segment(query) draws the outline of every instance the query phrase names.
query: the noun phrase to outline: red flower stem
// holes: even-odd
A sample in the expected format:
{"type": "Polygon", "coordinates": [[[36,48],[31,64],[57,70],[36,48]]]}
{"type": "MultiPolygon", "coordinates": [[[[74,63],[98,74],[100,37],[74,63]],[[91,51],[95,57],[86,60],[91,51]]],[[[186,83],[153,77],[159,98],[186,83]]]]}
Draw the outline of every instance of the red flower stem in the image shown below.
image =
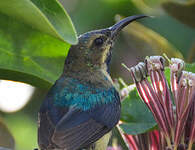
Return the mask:
{"type": "Polygon", "coordinates": [[[155,130],[149,133],[150,139],[150,144],[151,142],[150,146],[150,149],[153,150],[161,150],[159,140],[159,132],[155,130]]]}
{"type": "Polygon", "coordinates": [[[126,149],[130,149],[129,141],[128,140],[125,136],[125,134],[119,126],[120,122],[119,120],[119,122],[116,126],[117,129],[120,134],[121,137],[124,142],[124,145],[128,148],[126,149]]]}
{"type": "Polygon", "coordinates": [[[160,140],[161,150],[165,150],[165,148],[167,145],[164,137],[166,136],[160,131],[159,130],[160,139],[159,137],[160,140]]]}
{"type": "Polygon", "coordinates": [[[168,120],[169,125],[172,137],[173,139],[174,135],[174,122],[175,122],[174,120],[173,107],[169,89],[168,85],[166,81],[164,73],[161,71],[159,71],[159,75],[163,86],[162,98],[164,98],[164,108],[166,117],[168,120]]]}
{"type": "Polygon", "coordinates": [[[173,111],[172,102],[170,96],[168,85],[167,85],[165,77],[163,72],[160,70],[155,71],[151,70],[149,73],[151,78],[152,84],[154,89],[157,94],[159,100],[164,110],[166,118],[167,118],[169,128],[171,133],[171,136],[173,139],[174,135],[174,122],[173,111]]]}
{"type": "Polygon", "coordinates": [[[192,122],[191,133],[188,146],[188,150],[192,150],[192,146],[195,141],[195,117],[192,122]]]}
{"type": "MultiPolygon", "coordinates": [[[[181,139],[181,138],[184,134],[184,130],[188,116],[190,109],[190,105],[192,104],[192,100],[190,100],[188,104],[184,109],[182,114],[180,115],[178,119],[176,128],[175,133],[175,139],[174,141],[175,145],[178,145],[181,139]]],[[[182,101],[187,98],[188,98],[188,94],[189,94],[188,92],[189,88],[184,88],[184,93],[186,94],[182,97],[183,99],[182,101]]]]}
{"type": "Polygon", "coordinates": [[[189,101],[188,96],[189,98],[189,87],[187,86],[188,87],[184,87],[183,95],[182,95],[180,107],[179,110],[180,108],[180,115],[182,115],[182,113],[186,108],[188,105],[189,101]]]}
{"type": "Polygon", "coordinates": [[[166,94],[165,98],[167,103],[166,104],[167,107],[166,107],[168,110],[170,117],[171,121],[171,125],[173,128],[174,123],[174,119],[173,106],[171,98],[171,96],[168,84],[165,77],[164,72],[161,71],[160,74],[161,77],[166,90],[165,91],[165,96],[166,94]]]}
{"type": "Polygon", "coordinates": [[[148,103],[148,98],[147,100],[145,96],[144,98],[144,94],[143,94],[141,89],[142,87],[142,83],[143,85],[142,81],[138,83],[136,83],[136,87],[138,91],[138,93],[141,98],[151,111],[153,111],[151,107],[149,101],[148,103]]]}
{"type": "Polygon", "coordinates": [[[167,120],[165,116],[165,113],[163,108],[160,102],[159,101],[157,96],[156,93],[155,94],[151,86],[147,80],[145,80],[145,91],[147,91],[148,97],[149,95],[152,103],[153,101],[153,110],[155,110],[156,114],[160,117],[156,118],[159,119],[160,123],[159,121],[160,124],[158,125],[161,125],[163,128],[167,136],[170,137],[169,134],[169,130],[167,124],[168,126],[167,120]]]}
{"type": "Polygon", "coordinates": [[[143,84],[140,84],[140,88],[138,88],[138,91],[142,91],[138,94],[142,95],[143,100],[148,103],[149,107],[153,113],[154,116],[156,121],[158,122],[159,126],[161,129],[165,134],[166,140],[169,145],[169,147],[171,146],[170,143],[171,143],[169,137],[170,137],[168,129],[166,124],[166,120],[164,114],[164,112],[161,105],[157,99],[157,96],[156,98],[154,91],[153,93],[152,88],[151,86],[147,80],[145,80],[141,82],[143,84]]]}
{"type": "Polygon", "coordinates": [[[179,86],[177,99],[177,103],[176,107],[177,113],[177,119],[179,119],[181,115],[181,108],[180,110],[181,106],[181,103],[183,98],[181,97],[184,97],[184,90],[185,88],[181,86],[179,86]]]}
{"type": "Polygon", "coordinates": [[[141,150],[149,150],[149,138],[147,133],[145,133],[137,135],[139,141],[140,149],[141,150]]]}
{"type": "MultiPolygon", "coordinates": [[[[154,72],[153,70],[149,72],[150,78],[152,82],[153,87],[155,92],[158,94],[160,93],[160,89],[157,83],[159,82],[157,75],[155,72],[155,70],[154,72]]],[[[162,99],[160,99],[162,104],[163,104],[163,103],[162,99]]]]}
{"type": "Polygon", "coordinates": [[[130,135],[124,134],[125,137],[129,143],[130,148],[133,150],[139,150],[138,145],[138,143],[136,141],[134,136],[130,135]]]}
{"type": "Polygon", "coordinates": [[[161,94],[162,94],[161,90],[158,83],[160,82],[159,79],[159,74],[155,71],[150,71],[150,76],[152,83],[154,89],[157,94],[158,97],[160,101],[161,105],[164,105],[164,102],[161,94]]]}
{"type": "Polygon", "coordinates": [[[194,88],[192,89],[193,91],[191,95],[192,102],[193,104],[192,105],[192,109],[190,110],[194,111],[192,113],[193,119],[191,125],[191,129],[189,141],[188,148],[188,150],[192,150],[192,146],[194,142],[195,144],[195,93],[194,88]]]}
{"type": "Polygon", "coordinates": [[[156,109],[154,109],[154,104],[150,97],[151,96],[147,96],[149,95],[145,92],[143,85],[144,83],[141,84],[141,83],[136,84],[138,85],[137,88],[139,94],[144,102],[149,108],[153,114],[155,119],[158,123],[159,124],[159,128],[164,132],[165,132],[165,130],[161,125],[162,123],[160,122],[163,122],[161,118],[160,120],[161,117],[157,114],[160,114],[156,112],[156,109]],[[144,92],[146,93],[143,93],[144,92]]]}
{"type": "Polygon", "coordinates": [[[177,102],[176,101],[177,97],[178,83],[177,85],[176,74],[172,72],[171,73],[171,79],[170,77],[171,81],[171,90],[173,94],[174,98],[175,105],[177,102]]]}

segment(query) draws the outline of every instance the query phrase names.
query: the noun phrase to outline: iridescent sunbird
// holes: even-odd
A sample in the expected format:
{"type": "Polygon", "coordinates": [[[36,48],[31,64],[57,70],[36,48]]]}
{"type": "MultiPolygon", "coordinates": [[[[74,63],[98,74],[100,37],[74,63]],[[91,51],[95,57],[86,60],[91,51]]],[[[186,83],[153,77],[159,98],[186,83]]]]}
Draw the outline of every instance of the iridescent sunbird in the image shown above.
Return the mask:
{"type": "Polygon", "coordinates": [[[42,104],[39,112],[38,135],[38,143],[41,150],[78,150],[101,149],[102,145],[97,145],[99,139],[103,138],[105,134],[109,133],[116,125],[120,118],[121,106],[119,93],[115,87],[110,76],[109,67],[112,54],[112,48],[116,38],[120,31],[131,22],[138,19],[146,17],[146,15],[134,15],[126,18],[108,28],[93,31],[85,33],[79,36],[77,45],[72,45],[66,58],[63,73],[51,88],[42,104]]]}

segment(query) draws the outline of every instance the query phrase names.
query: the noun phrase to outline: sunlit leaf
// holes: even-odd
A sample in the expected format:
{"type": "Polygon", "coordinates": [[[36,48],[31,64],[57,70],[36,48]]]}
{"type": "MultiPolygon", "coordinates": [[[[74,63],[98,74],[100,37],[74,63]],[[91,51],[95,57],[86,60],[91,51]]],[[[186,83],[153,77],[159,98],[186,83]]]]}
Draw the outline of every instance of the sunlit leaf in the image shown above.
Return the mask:
{"type": "Polygon", "coordinates": [[[185,64],[185,69],[184,70],[195,73],[195,63],[191,64],[185,64]]]}
{"type": "Polygon", "coordinates": [[[155,15],[157,13],[157,9],[154,9],[150,7],[142,0],[131,0],[129,1],[133,2],[134,5],[142,12],[148,14],[154,14],[155,11],[155,15]]]}
{"type": "Polygon", "coordinates": [[[137,22],[133,22],[123,30],[124,32],[124,34],[128,41],[130,46],[135,49],[141,52],[150,52],[151,55],[151,51],[154,55],[161,55],[164,53],[169,54],[169,57],[172,57],[183,58],[183,57],[179,50],[178,50],[162,36],[156,32],[152,30],[137,22]]]}
{"type": "MultiPolygon", "coordinates": [[[[154,7],[160,4],[163,0],[140,0],[142,1],[147,5],[151,7],[154,7]]],[[[165,1],[166,0],[164,0],[164,1],[165,1]]]]}
{"type": "Polygon", "coordinates": [[[194,16],[195,12],[195,1],[184,2],[172,1],[168,1],[163,3],[162,2],[162,6],[166,12],[170,13],[169,14],[177,19],[183,23],[188,25],[194,28],[195,28],[195,14],[194,16]]]}
{"type": "Polygon", "coordinates": [[[166,78],[168,82],[167,83],[169,84],[171,79],[171,77],[170,79],[171,75],[170,68],[169,67],[165,67],[164,73],[166,78]]]}
{"type": "Polygon", "coordinates": [[[131,91],[129,95],[122,103],[122,108],[121,119],[123,122],[120,126],[125,133],[134,135],[144,133],[152,129],[156,126],[156,123],[154,119],[152,114],[145,104],[143,103],[138,94],[136,90],[137,89],[135,89],[131,91]]]}
{"type": "Polygon", "coordinates": [[[6,123],[7,124],[9,128],[12,133],[15,140],[15,144],[16,150],[33,150],[36,148],[38,148],[37,141],[37,122],[31,118],[27,115],[22,113],[16,113],[18,114],[14,114],[7,116],[8,117],[4,118],[6,123]]]}
{"type": "Polygon", "coordinates": [[[5,15],[0,14],[0,63],[0,78],[3,79],[13,80],[25,82],[42,88],[48,88],[56,80],[63,70],[63,66],[65,58],[68,52],[70,46],[69,44],[56,39],[46,34],[44,34],[27,26],[24,24],[20,23],[13,19],[5,15]]]}
{"type": "Polygon", "coordinates": [[[195,41],[189,51],[187,61],[191,63],[191,62],[195,62],[195,41]]]}
{"type": "MultiPolygon", "coordinates": [[[[7,0],[3,0],[1,1],[0,2],[0,12],[1,12],[9,16],[25,23],[33,27],[51,35],[61,40],[66,41],[71,44],[73,44],[77,43],[77,39],[75,30],[70,18],[66,12],[57,0],[7,0]]],[[[1,22],[4,22],[6,19],[4,21],[1,17],[1,22]]]]}
{"type": "Polygon", "coordinates": [[[13,137],[10,132],[6,126],[3,122],[4,121],[0,120],[0,150],[7,150],[4,148],[14,149],[15,145],[15,143],[13,137]]]}
{"type": "Polygon", "coordinates": [[[120,126],[123,130],[124,132],[128,134],[135,135],[147,132],[148,131],[149,131],[154,128],[156,124],[154,123],[146,122],[148,123],[144,122],[143,123],[141,122],[139,123],[125,123],[120,125],[120,126]]]}

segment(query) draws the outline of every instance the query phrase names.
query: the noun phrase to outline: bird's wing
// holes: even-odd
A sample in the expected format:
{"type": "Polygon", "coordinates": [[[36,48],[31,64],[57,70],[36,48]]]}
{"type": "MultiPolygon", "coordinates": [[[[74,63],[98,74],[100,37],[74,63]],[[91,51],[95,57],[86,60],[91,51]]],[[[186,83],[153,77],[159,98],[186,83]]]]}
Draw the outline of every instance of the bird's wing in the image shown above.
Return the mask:
{"type": "Polygon", "coordinates": [[[52,139],[53,143],[54,143],[60,147],[65,148],[68,150],[72,150],[80,148],[83,148],[88,146],[96,141],[112,129],[114,125],[118,122],[120,114],[120,110],[118,110],[114,107],[112,106],[116,104],[107,104],[103,106],[95,108],[94,109],[89,111],[85,111],[79,110],[75,108],[71,108],[67,114],[62,118],[56,126],[52,139]],[[104,112],[98,116],[98,114],[94,115],[94,113],[101,113],[99,112],[104,112]]]}
{"type": "Polygon", "coordinates": [[[63,116],[65,114],[68,112],[69,108],[65,107],[54,107],[49,103],[49,99],[53,97],[49,97],[50,98],[46,98],[48,99],[44,101],[38,114],[38,140],[39,146],[40,148],[45,150],[46,149],[53,149],[53,141],[52,143],[51,138],[54,132],[55,127],[57,123],[63,116]]]}
{"type": "Polygon", "coordinates": [[[41,121],[40,125],[40,129],[45,130],[41,133],[40,132],[40,143],[45,140],[42,138],[46,138],[49,139],[45,142],[49,143],[43,145],[56,145],[57,147],[64,148],[67,150],[73,150],[85,147],[96,141],[101,137],[108,132],[115,126],[119,119],[120,115],[120,99],[117,91],[113,88],[107,90],[101,89],[94,89],[80,84],[73,80],[74,81],[69,81],[68,86],[67,85],[63,87],[58,84],[49,93],[39,113],[42,114],[41,120],[46,120],[45,122],[41,121]],[[46,132],[51,131],[48,138],[41,135],[44,134],[47,136],[46,132]],[[48,128],[44,128],[47,126],[48,124],[48,128]]]}

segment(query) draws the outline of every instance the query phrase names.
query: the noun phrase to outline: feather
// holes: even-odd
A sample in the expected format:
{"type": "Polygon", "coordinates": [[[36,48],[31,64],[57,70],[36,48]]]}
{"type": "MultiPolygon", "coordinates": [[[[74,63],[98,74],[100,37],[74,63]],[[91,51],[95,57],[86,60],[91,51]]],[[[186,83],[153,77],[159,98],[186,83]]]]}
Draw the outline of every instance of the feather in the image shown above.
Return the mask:
{"type": "Polygon", "coordinates": [[[67,81],[69,82],[59,84],[55,84],[49,92],[46,98],[41,107],[40,112],[40,126],[38,130],[39,134],[38,141],[39,139],[39,145],[41,149],[48,150],[58,149],[61,150],[76,150],[88,147],[111,130],[117,123],[119,119],[120,115],[120,98],[117,92],[114,87],[98,89],[98,90],[91,86],[92,85],[82,84],[75,80],[67,81]],[[56,98],[58,102],[56,104],[56,98]],[[72,82],[74,81],[74,85],[72,82]],[[79,104],[82,103],[82,105],[79,104]]]}

